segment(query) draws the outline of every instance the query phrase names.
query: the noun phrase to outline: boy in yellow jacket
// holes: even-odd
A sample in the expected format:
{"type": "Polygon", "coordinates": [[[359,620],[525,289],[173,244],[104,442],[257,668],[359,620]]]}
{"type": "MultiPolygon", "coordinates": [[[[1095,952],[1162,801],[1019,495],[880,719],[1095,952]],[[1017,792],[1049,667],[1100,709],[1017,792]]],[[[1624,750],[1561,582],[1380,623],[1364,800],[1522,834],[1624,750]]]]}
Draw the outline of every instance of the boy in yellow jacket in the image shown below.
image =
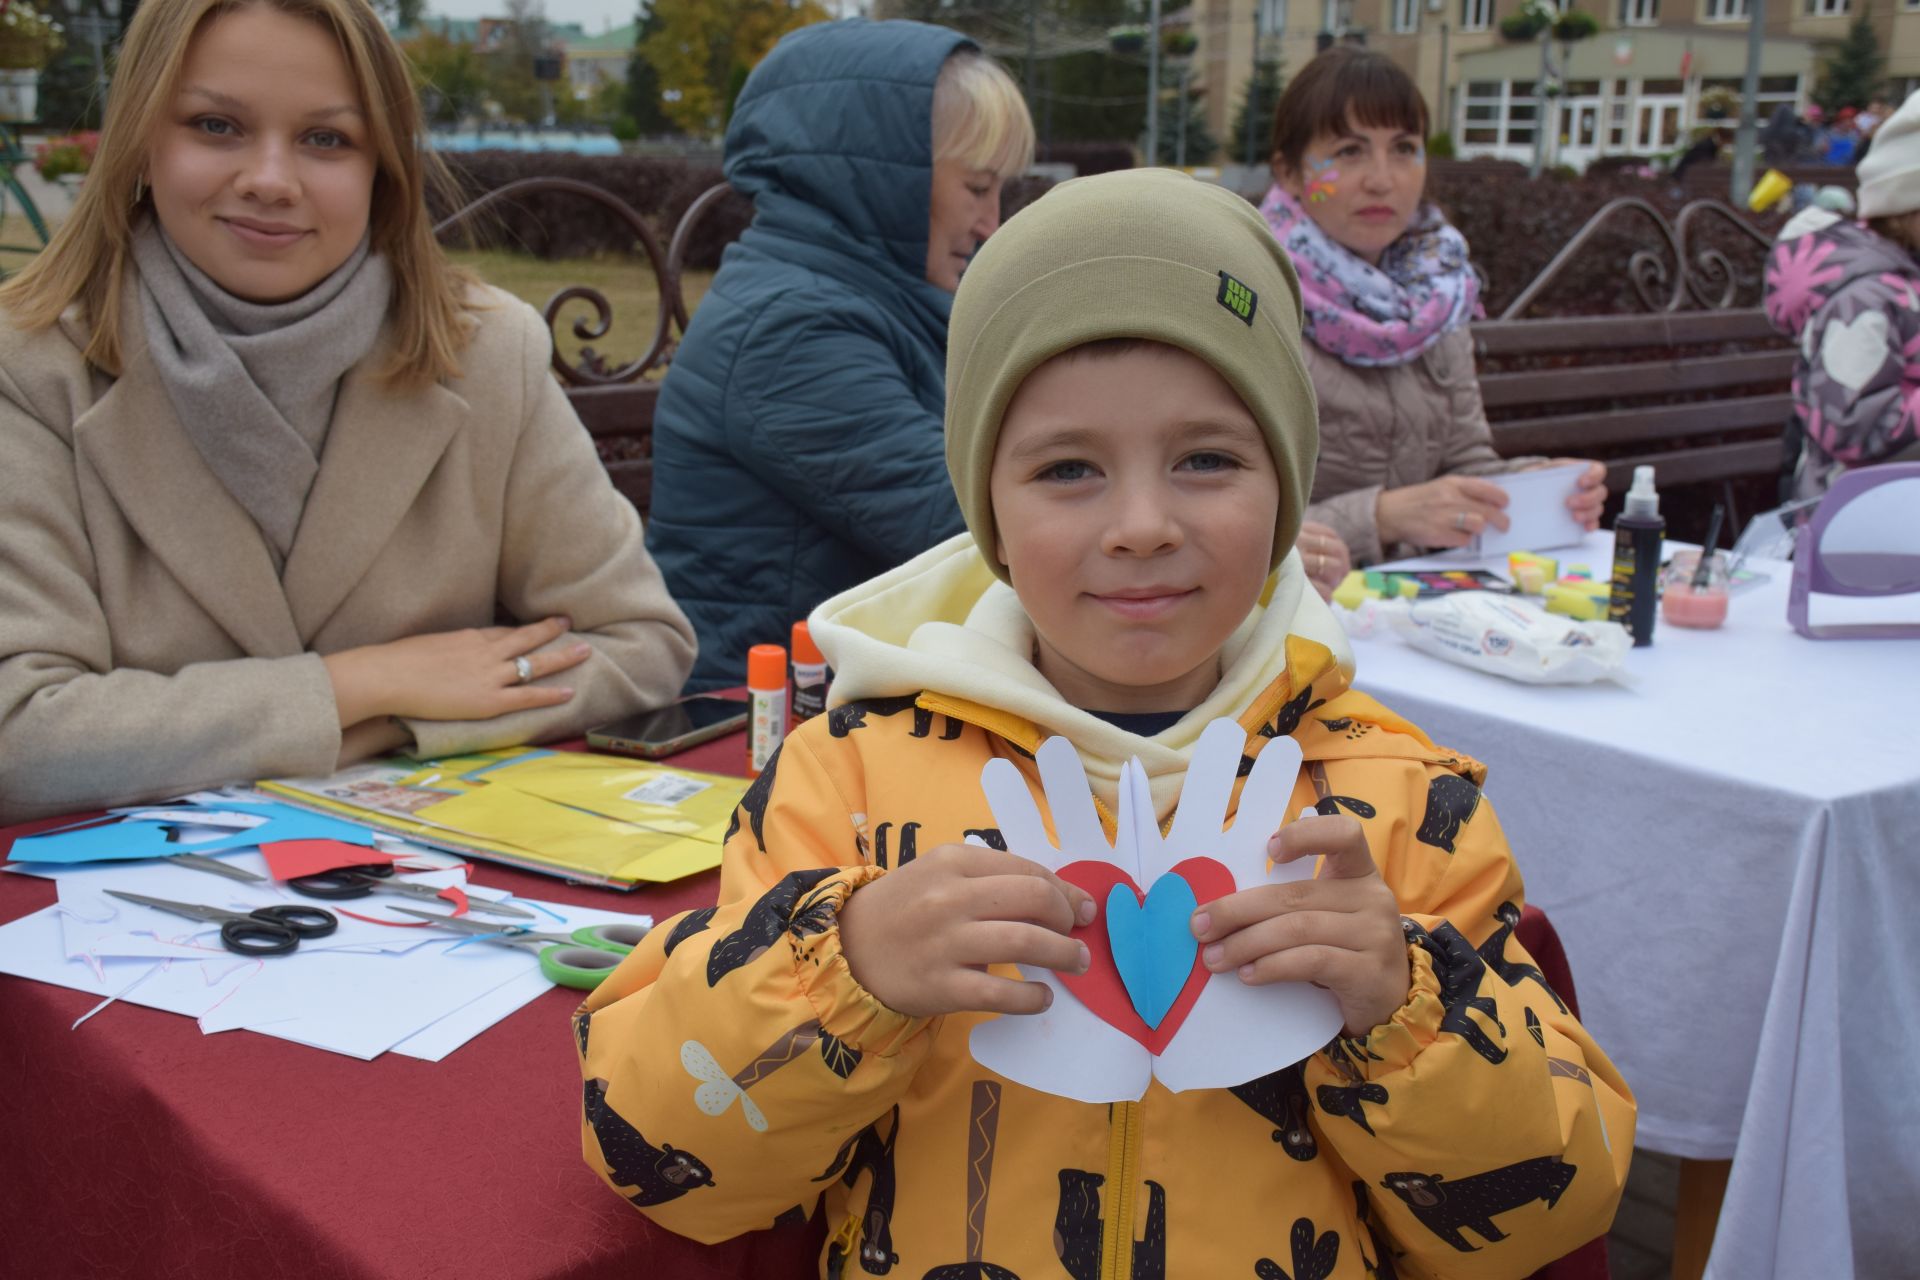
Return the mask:
{"type": "Polygon", "coordinates": [[[949,350],[947,459],[969,532],[820,607],[811,630],[837,671],[833,710],[804,724],[749,791],[727,845],[719,906],[665,921],[588,1000],[575,1019],[585,1082],[585,1156],[615,1189],[672,1231],[714,1241],[808,1212],[824,1194],[831,1231],[820,1265],[825,1276],[1320,1280],[1370,1276],[1520,1277],[1608,1229],[1631,1156],[1634,1108],[1625,1084],[1512,939],[1522,882],[1480,786],[1486,772],[1349,687],[1351,654],[1292,553],[1317,450],[1314,399],[1299,356],[1300,302],[1293,270],[1252,208],[1226,192],[1165,171],[1134,171],[1066,183],[1011,221],[976,257],[956,297],[949,350]],[[1058,735],[1077,747],[1109,831],[1122,762],[1139,758],[1164,825],[1201,729],[1225,715],[1247,734],[1233,804],[1263,746],[1290,736],[1305,755],[1271,857],[1321,859],[1316,879],[1251,887],[1199,907],[1190,922],[1204,967],[1250,984],[1314,981],[1338,999],[1344,1032],[1304,1061],[1230,1089],[1170,1092],[1156,1080],[1138,1102],[1092,1105],[1026,1089],[974,1061],[968,1035],[982,1019],[1033,1015],[1052,995],[1013,965],[1081,973],[1090,957],[1073,933],[1102,909],[1084,892],[1005,848],[978,780],[988,760],[1010,760],[1046,809],[1033,751],[1058,735]]]}

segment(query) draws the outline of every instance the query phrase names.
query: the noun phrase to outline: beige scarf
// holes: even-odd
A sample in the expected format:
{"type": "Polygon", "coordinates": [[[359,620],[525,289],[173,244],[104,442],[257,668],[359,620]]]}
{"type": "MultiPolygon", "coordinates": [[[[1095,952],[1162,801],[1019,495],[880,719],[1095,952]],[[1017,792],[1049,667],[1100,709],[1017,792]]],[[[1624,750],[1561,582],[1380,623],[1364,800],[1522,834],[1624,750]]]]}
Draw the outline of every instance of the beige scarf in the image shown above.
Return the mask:
{"type": "Polygon", "coordinates": [[[133,242],[148,351],[178,418],[210,469],[259,526],[281,567],[292,546],[319,463],[342,379],[373,348],[387,311],[393,285],[384,257],[371,253],[365,238],[346,262],[299,299],[277,304],[256,304],[231,295],[192,263],[150,220],[136,230],[133,242]]]}

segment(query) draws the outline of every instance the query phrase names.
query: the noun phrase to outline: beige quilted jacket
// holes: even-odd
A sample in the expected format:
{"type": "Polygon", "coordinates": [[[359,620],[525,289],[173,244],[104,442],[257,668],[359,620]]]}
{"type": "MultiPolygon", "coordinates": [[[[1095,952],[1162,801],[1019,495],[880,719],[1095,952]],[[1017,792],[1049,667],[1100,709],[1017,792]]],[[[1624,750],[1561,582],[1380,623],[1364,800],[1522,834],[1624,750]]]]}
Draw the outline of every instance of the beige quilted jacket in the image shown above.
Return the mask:
{"type": "Polygon", "coordinates": [[[1346,364],[1307,341],[1301,345],[1319,402],[1321,445],[1307,519],[1330,525],[1343,536],[1357,566],[1417,554],[1424,549],[1404,544],[1382,547],[1374,511],[1380,490],[1418,484],[1446,474],[1484,475],[1513,471],[1540,460],[1536,458],[1503,459],[1494,449],[1477,381],[1469,330],[1463,326],[1448,334],[1428,352],[1403,366],[1363,367],[1346,364]]]}

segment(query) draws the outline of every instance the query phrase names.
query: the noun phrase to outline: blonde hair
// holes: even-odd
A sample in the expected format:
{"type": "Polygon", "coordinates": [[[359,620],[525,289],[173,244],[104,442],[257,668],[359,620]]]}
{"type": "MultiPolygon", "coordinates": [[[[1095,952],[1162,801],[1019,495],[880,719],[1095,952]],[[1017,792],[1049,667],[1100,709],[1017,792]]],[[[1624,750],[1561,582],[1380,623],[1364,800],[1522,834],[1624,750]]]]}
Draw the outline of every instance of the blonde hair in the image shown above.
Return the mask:
{"type": "Polygon", "coordinates": [[[259,4],[314,22],[334,36],[364,106],[377,165],[370,210],[371,249],[387,256],[396,282],[389,314],[395,336],[392,360],[382,374],[397,385],[420,385],[459,373],[457,357],[469,334],[463,299],[472,277],[449,263],[434,237],[427,205],[427,192],[454,190],[445,168],[423,144],[422,120],[404,56],[366,0],[144,0],[133,19],[120,55],[96,158],[71,212],[41,254],[0,287],[0,306],[23,329],[50,328],[77,302],[90,332],[85,354],[91,363],[115,377],[123,371],[120,332],[133,229],[147,205],[144,177],[155,126],[169,110],[191,39],[211,19],[259,4]]]}
{"type": "Polygon", "coordinates": [[[1026,102],[1009,74],[997,62],[975,49],[962,47],[947,59],[936,81],[933,103],[933,151],[935,161],[955,159],[971,170],[991,172],[1004,179],[1015,176],[1031,165],[1035,146],[1034,130],[1026,102]]]}

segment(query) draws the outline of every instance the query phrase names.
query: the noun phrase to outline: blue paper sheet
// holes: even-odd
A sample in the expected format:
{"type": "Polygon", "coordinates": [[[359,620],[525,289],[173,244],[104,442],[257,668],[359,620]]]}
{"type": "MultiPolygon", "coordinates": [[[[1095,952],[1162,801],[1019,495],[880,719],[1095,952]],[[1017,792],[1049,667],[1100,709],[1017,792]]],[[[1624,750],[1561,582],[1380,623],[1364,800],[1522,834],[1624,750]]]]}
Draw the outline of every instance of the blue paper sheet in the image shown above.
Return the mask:
{"type": "Polygon", "coordinates": [[[171,841],[169,835],[175,824],[141,821],[131,821],[45,833],[15,840],[9,855],[11,861],[65,864],[164,857],[180,853],[211,854],[283,840],[329,839],[371,847],[374,843],[372,831],[356,824],[272,802],[252,803],[225,802],[210,811],[241,813],[265,818],[259,826],[185,846],[171,841]]]}

